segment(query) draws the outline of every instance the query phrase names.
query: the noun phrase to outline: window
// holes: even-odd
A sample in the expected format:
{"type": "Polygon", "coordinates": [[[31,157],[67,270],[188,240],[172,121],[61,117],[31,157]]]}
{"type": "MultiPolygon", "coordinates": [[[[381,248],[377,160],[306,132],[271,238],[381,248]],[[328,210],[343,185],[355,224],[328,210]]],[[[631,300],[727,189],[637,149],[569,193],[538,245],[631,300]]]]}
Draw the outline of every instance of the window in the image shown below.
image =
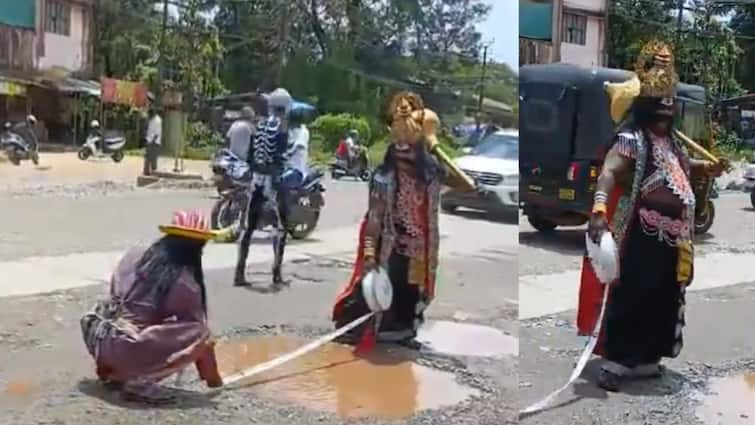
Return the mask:
{"type": "Polygon", "coordinates": [[[562,41],[566,43],[582,45],[586,45],[587,16],[570,13],[564,13],[563,18],[563,28],[562,41]]]}
{"type": "Polygon", "coordinates": [[[67,36],[70,36],[70,25],[71,9],[70,5],[60,0],[47,0],[47,9],[46,32],[67,36]]]}

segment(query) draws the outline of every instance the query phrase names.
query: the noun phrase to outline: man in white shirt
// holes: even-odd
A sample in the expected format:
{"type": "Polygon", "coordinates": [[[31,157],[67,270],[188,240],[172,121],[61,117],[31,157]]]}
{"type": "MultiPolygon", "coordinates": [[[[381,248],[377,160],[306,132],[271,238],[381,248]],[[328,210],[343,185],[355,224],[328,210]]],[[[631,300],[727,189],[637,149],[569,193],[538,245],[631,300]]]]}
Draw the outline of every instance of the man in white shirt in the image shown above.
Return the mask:
{"type": "Polygon", "coordinates": [[[250,145],[254,132],[254,123],[255,115],[254,111],[251,107],[245,106],[241,112],[241,118],[234,122],[229,129],[226,136],[229,141],[229,149],[242,160],[247,161],[248,159],[250,145]]]}
{"type": "Polygon", "coordinates": [[[150,108],[150,117],[147,128],[145,139],[145,152],[144,175],[148,175],[157,170],[157,164],[162,142],[162,120],[156,108],[150,108]]]}
{"type": "Polygon", "coordinates": [[[283,177],[285,187],[291,189],[300,186],[306,177],[308,168],[308,152],[310,136],[309,130],[304,123],[305,118],[301,109],[295,109],[290,112],[289,117],[290,128],[289,131],[289,148],[287,154],[288,159],[287,164],[287,169],[283,177]]]}

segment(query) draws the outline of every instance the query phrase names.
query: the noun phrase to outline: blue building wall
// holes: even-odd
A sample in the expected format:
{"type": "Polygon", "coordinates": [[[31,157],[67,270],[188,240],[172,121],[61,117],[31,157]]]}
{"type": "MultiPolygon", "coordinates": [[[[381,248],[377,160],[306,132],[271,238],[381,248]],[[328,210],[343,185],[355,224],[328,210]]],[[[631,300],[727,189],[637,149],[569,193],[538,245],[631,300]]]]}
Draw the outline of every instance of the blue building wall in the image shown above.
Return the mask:
{"type": "Polygon", "coordinates": [[[0,24],[17,27],[29,28],[34,29],[35,27],[35,0],[0,0],[0,24]]]}

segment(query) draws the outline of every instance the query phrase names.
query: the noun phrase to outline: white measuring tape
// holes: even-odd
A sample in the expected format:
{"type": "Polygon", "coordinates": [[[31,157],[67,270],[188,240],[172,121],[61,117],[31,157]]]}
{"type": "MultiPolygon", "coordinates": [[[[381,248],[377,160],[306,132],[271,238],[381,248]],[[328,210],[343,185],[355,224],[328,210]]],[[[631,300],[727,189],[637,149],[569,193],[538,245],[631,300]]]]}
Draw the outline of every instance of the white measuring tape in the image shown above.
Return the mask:
{"type": "Polygon", "coordinates": [[[224,386],[216,389],[211,390],[207,393],[212,393],[219,392],[234,384],[251,377],[265,372],[304,355],[319,348],[341,336],[365,322],[376,314],[372,312],[361,317],[329,334],[323,336],[312,342],[293,351],[261,364],[259,364],[245,370],[223,378],[224,386]]]}
{"type": "Polygon", "coordinates": [[[597,321],[591,336],[587,342],[585,347],[567,383],[541,400],[520,411],[520,415],[534,413],[545,409],[554,401],[557,396],[571,386],[582,373],[597,344],[601,329],[609,292],[609,288],[605,287],[604,291],[600,313],[597,321]]]}

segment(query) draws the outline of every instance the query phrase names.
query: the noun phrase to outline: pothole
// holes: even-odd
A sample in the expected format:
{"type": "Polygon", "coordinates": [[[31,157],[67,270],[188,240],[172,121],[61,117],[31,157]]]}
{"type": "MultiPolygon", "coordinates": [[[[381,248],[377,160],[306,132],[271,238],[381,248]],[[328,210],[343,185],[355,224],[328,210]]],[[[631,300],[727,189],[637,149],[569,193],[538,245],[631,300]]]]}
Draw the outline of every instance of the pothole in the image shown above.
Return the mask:
{"type": "Polygon", "coordinates": [[[444,354],[463,356],[493,357],[507,355],[518,355],[519,350],[518,339],[492,327],[471,324],[446,321],[427,321],[418,331],[417,341],[425,345],[433,351],[444,354]]]}
{"type": "Polygon", "coordinates": [[[708,395],[703,398],[703,402],[697,411],[697,417],[707,425],[750,425],[755,424],[755,372],[745,374],[735,375],[727,377],[712,379],[708,395]]]}
{"type": "MultiPolygon", "coordinates": [[[[312,410],[330,412],[342,417],[369,417],[393,420],[408,418],[423,410],[436,409],[455,405],[481,393],[477,390],[457,383],[454,374],[419,365],[415,361],[417,354],[403,350],[380,346],[371,354],[366,356],[354,356],[352,347],[336,344],[329,344],[324,347],[263,374],[250,379],[242,384],[263,397],[274,400],[283,400],[312,410]]],[[[219,342],[216,349],[219,368],[224,377],[272,359],[294,350],[307,342],[304,338],[280,336],[264,336],[219,342]]]]}

